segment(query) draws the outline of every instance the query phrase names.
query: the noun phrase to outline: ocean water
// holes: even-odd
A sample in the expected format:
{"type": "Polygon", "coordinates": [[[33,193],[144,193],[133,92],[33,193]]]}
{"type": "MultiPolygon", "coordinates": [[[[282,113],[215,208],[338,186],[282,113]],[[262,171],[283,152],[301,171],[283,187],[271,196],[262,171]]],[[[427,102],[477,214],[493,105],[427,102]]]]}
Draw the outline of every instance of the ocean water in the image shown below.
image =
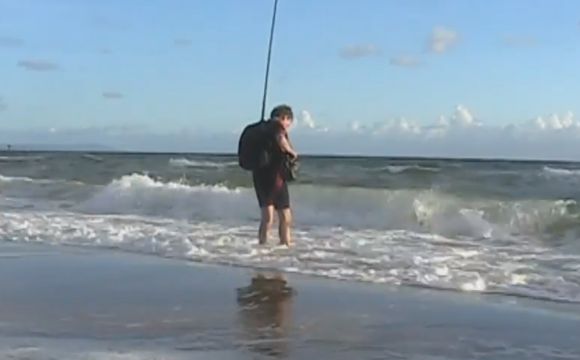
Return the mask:
{"type": "Polygon", "coordinates": [[[271,246],[258,247],[256,236],[259,213],[249,174],[239,168],[234,156],[170,154],[1,153],[0,158],[0,241],[100,248],[112,251],[143,253],[186,260],[235,266],[272,268],[314,276],[389,284],[393,286],[417,286],[464,292],[494,293],[556,301],[580,303],[580,164],[573,163],[416,159],[303,157],[298,180],[290,185],[290,191],[295,220],[295,246],[290,249],[276,246],[277,236],[274,228],[271,246]]]}

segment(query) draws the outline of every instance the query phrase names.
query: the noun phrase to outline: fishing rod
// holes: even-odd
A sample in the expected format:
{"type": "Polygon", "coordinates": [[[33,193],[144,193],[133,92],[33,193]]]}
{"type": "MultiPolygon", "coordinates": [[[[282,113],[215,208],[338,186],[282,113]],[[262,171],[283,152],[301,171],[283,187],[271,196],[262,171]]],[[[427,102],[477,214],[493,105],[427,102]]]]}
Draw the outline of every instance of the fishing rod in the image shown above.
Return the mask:
{"type": "Polygon", "coordinates": [[[268,87],[269,75],[271,56],[273,41],[274,32],[276,19],[278,0],[274,0],[274,5],[271,25],[269,43],[267,56],[267,60],[265,76],[263,97],[262,101],[261,118],[260,118],[263,122],[265,119],[265,111],[267,95],[268,87]]]}

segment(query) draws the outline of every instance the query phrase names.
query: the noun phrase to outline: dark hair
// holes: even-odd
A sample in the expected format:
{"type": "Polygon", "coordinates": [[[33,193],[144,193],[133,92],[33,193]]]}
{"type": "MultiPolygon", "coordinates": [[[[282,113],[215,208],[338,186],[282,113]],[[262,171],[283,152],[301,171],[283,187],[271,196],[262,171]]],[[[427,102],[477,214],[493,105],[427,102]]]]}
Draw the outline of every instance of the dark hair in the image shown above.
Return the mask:
{"type": "Polygon", "coordinates": [[[292,119],[294,118],[292,109],[290,106],[286,105],[282,104],[284,105],[279,105],[274,108],[271,112],[270,118],[273,119],[277,117],[281,117],[288,116],[292,119]]]}

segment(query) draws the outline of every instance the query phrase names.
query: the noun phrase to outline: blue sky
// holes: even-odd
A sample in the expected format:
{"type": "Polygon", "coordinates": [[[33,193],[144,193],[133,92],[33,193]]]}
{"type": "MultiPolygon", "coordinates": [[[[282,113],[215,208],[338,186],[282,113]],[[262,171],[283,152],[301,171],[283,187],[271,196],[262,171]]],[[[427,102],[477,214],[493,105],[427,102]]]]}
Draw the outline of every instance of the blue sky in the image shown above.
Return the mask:
{"type": "MultiPolygon", "coordinates": [[[[285,102],[293,105],[300,117],[296,136],[307,146],[309,137],[327,137],[327,148],[306,147],[315,152],[365,152],[364,148],[353,142],[351,151],[344,151],[345,143],[332,143],[364,129],[369,137],[382,133],[384,141],[403,132],[410,136],[407,148],[434,136],[429,130],[444,123],[449,127],[503,131],[511,125],[522,129],[528,142],[536,131],[564,133],[579,132],[575,115],[580,113],[580,3],[574,0],[410,1],[364,0],[279,0],[279,13],[272,65],[269,105],[285,102]]],[[[6,140],[7,134],[31,143],[51,140],[110,142],[112,131],[119,147],[124,135],[131,148],[150,147],[158,135],[158,150],[171,149],[171,136],[222,136],[220,141],[234,143],[236,130],[259,116],[266,47],[273,0],[123,0],[0,0],[0,128],[6,140]],[[78,134],[85,128],[87,135],[70,140],[70,133],[78,134]]],[[[386,145],[373,151],[388,155],[392,150],[386,145]]],[[[225,152],[235,147],[223,145],[225,152]]],[[[190,150],[205,150],[198,145],[190,150]]]]}

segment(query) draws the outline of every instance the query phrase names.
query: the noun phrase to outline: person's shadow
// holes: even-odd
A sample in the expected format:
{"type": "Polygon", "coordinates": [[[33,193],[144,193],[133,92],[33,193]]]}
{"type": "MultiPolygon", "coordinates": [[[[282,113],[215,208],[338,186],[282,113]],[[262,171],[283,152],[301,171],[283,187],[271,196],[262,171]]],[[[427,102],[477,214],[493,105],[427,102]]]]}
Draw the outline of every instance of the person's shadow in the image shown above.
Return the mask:
{"type": "Polygon", "coordinates": [[[250,286],[237,289],[237,300],[239,307],[239,317],[242,333],[242,345],[252,351],[273,357],[284,358],[288,353],[288,348],[292,299],[295,294],[294,290],[288,286],[287,280],[280,273],[268,274],[260,272],[252,277],[250,286]]]}

